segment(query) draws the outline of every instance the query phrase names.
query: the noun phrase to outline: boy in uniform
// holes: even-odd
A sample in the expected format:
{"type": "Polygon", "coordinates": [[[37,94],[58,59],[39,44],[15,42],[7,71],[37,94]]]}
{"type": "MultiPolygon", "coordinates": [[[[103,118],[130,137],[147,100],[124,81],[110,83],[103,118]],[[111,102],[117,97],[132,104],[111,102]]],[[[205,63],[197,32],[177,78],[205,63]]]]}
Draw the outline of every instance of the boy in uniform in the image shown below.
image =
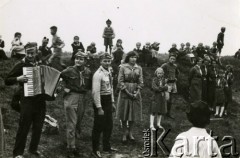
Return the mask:
{"type": "Polygon", "coordinates": [[[168,89],[169,95],[167,99],[167,112],[166,116],[168,116],[168,117],[173,119],[174,118],[170,115],[172,104],[172,95],[177,93],[177,88],[176,84],[179,72],[177,65],[175,64],[176,60],[176,56],[172,55],[170,55],[169,58],[169,62],[163,64],[161,67],[164,71],[165,76],[167,80],[168,89]]]}
{"type": "Polygon", "coordinates": [[[64,100],[64,106],[66,118],[67,144],[67,155],[69,158],[73,158],[75,156],[79,156],[79,154],[76,148],[75,141],[76,134],[79,134],[81,130],[80,127],[84,114],[86,105],[86,96],[87,92],[91,89],[91,76],[92,78],[91,72],[86,66],[85,68],[86,59],[87,57],[85,53],[79,52],[75,55],[75,62],[74,66],[67,67],[61,74],[62,79],[63,77],[64,93],[65,91],[64,100]]]}
{"type": "Polygon", "coordinates": [[[92,93],[94,102],[93,109],[94,107],[94,122],[92,134],[92,144],[93,150],[92,155],[97,158],[101,158],[101,155],[99,150],[99,146],[100,136],[102,132],[103,134],[103,151],[108,152],[112,152],[117,150],[112,148],[111,149],[110,141],[113,125],[112,112],[116,111],[115,110],[114,97],[112,80],[112,76],[110,68],[110,66],[112,58],[110,54],[106,53],[102,53],[100,56],[100,62],[101,66],[99,68],[95,73],[93,77],[92,93]]]}

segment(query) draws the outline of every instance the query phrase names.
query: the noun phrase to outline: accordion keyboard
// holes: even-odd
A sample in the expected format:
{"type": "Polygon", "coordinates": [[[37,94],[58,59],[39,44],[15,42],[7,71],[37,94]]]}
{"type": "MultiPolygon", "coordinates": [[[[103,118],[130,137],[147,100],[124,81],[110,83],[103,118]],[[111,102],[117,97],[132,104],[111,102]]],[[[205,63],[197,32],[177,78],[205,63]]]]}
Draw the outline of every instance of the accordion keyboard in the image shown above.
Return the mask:
{"type": "Polygon", "coordinates": [[[24,67],[23,70],[23,75],[27,75],[25,76],[29,79],[28,80],[25,84],[24,82],[24,96],[34,96],[34,92],[33,77],[33,67],[24,67]]]}

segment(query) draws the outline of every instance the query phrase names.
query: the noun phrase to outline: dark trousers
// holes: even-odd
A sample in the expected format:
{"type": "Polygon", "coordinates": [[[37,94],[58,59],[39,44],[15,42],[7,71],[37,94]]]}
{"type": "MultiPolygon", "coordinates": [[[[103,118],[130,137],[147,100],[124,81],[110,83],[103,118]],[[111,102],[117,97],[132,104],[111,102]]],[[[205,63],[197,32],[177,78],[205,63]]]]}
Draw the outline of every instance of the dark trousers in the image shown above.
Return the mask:
{"type": "Polygon", "coordinates": [[[45,117],[46,107],[45,98],[44,100],[41,96],[33,97],[25,97],[21,96],[21,103],[20,108],[21,106],[20,113],[20,118],[18,130],[17,132],[15,144],[13,152],[13,156],[22,155],[23,155],[26,143],[28,133],[31,126],[32,124],[32,135],[30,144],[29,149],[29,151],[35,151],[37,150],[41,135],[43,125],[45,117]]]}
{"type": "Polygon", "coordinates": [[[94,104],[94,122],[92,134],[92,145],[93,151],[97,151],[99,150],[100,138],[101,133],[103,133],[103,149],[106,150],[110,149],[111,148],[110,141],[111,136],[113,127],[112,108],[111,95],[105,95],[107,96],[102,95],[101,98],[101,102],[102,108],[104,112],[104,115],[98,115],[98,110],[94,104]]]}

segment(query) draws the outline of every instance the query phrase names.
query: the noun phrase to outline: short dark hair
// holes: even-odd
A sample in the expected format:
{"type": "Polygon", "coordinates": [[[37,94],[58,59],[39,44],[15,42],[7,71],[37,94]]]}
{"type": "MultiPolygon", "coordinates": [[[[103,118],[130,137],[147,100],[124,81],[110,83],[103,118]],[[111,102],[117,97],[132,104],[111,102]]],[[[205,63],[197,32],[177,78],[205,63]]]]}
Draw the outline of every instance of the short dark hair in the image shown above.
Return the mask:
{"type": "Polygon", "coordinates": [[[57,30],[57,27],[55,26],[51,26],[50,29],[53,30],[57,30]]]}
{"type": "Polygon", "coordinates": [[[191,122],[194,127],[203,128],[205,128],[210,122],[210,117],[211,113],[208,107],[207,103],[204,102],[200,100],[190,104],[189,107],[189,111],[186,113],[187,115],[188,120],[191,122]]]}
{"type": "Polygon", "coordinates": [[[16,32],[14,35],[14,37],[16,37],[22,34],[20,32],[16,32]]]}
{"type": "Polygon", "coordinates": [[[137,56],[138,58],[138,54],[134,51],[129,51],[131,52],[128,52],[125,58],[124,62],[127,63],[129,62],[129,58],[133,56],[137,56]]]}

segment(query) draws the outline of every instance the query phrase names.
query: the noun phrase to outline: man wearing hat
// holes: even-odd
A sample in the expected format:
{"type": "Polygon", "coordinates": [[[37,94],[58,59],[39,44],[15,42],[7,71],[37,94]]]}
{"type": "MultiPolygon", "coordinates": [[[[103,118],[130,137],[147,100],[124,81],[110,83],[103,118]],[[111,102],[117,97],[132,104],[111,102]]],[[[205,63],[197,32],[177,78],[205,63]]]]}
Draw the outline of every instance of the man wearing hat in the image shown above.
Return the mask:
{"type": "Polygon", "coordinates": [[[115,37],[115,33],[114,30],[111,26],[112,23],[111,20],[107,19],[109,20],[106,21],[107,27],[104,28],[103,35],[102,37],[104,38],[105,51],[108,52],[108,48],[109,46],[110,54],[111,54],[113,43],[112,39],[116,38],[115,37]]]}
{"type": "Polygon", "coordinates": [[[221,32],[218,34],[217,39],[217,46],[219,54],[220,55],[221,55],[221,51],[224,45],[224,35],[226,28],[225,27],[221,27],[221,32]]]}
{"type": "Polygon", "coordinates": [[[92,144],[93,150],[92,155],[98,158],[102,158],[99,150],[100,136],[102,132],[103,134],[103,151],[110,152],[116,151],[116,149],[113,149],[110,144],[110,140],[112,132],[113,126],[112,112],[115,111],[114,97],[112,80],[112,76],[110,68],[110,63],[111,65],[112,58],[110,54],[104,52],[100,54],[100,62],[101,66],[99,68],[95,73],[93,77],[92,93],[94,102],[93,109],[94,107],[94,122],[92,134],[92,144]]]}
{"type": "Polygon", "coordinates": [[[36,50],[36,46],[29,44],[28,43],[25,47],[25,51],[26,55],[25,58],[15,65],[11,71],[10,71],[5,80],[5,85],[10,85],[19,84],[19,88],[20,106],[20,115],[19,126],[17,132],[16,138],[15,145],[13,149],[13,157],[16,158],[23,158],[23,155],[27,139],[27,136],[30,128],[32,125],[32,135],[29,147],[29,150],[28,150],[31,155],[39,156],[41,155],[38,151],[38,145],[40,140],[42,129],[43,123],[44,123],[46,108],[46,104],[44,95],[39,95],[35,96],[27,97],[24,96],[24,86],[22,85],[28,81],[28,77],[26,77],[23,73],[23,67],[34,67],[36,64],[35,60],[36,50]]]}
{"type": "Polygon", "coordinates": [[[86,59],[87,57],[85,53],[79,52],[75,55],[74,62],[75,62],[74,66],[71,66],[62,71],[61,76],[63,80],[63,86],[65,94],[64,95],[64,106],[66,118],[66,122],[67,142],[67,157],[71,158],[75,156],[79,156],[79,154],[76,148],[75,140],[76,134],[78,135],[80,133],[81,129],[81,122],[83,118],[85,110],[86,104],[86,96],[87,92],[91,89],[92,79],[92,75],[90,70],[86,67],[85,68],[86,59]]]}

